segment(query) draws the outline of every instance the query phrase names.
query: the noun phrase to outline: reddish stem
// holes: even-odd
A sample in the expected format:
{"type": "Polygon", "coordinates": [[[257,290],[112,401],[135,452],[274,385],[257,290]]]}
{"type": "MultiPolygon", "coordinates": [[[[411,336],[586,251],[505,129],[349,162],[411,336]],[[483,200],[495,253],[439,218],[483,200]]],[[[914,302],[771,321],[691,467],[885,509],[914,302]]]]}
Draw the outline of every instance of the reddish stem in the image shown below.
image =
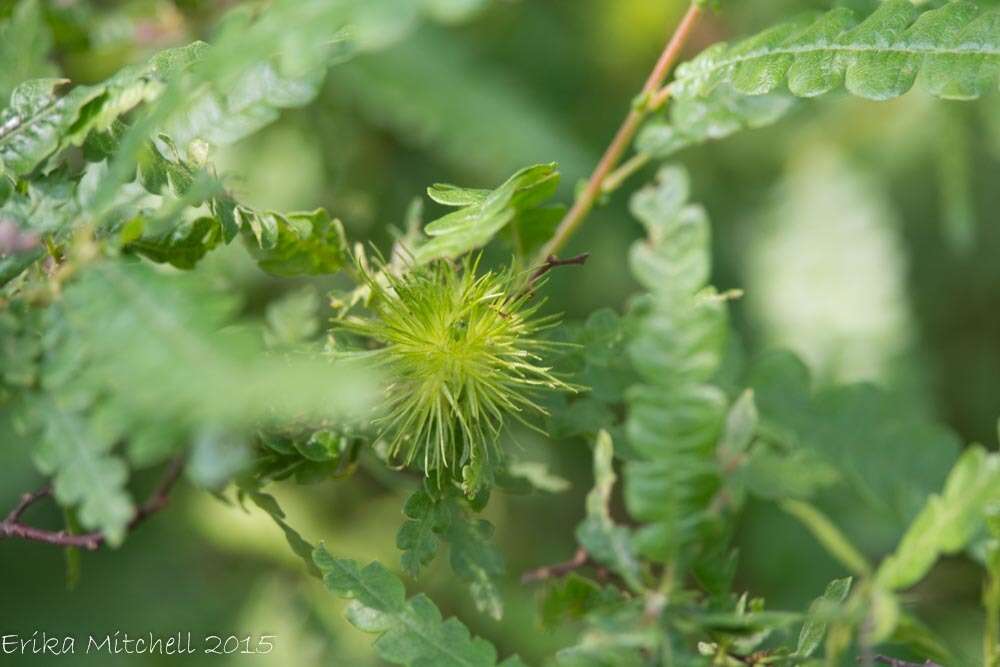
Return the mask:
{"type": "Polygon", "coordinates": [[[602,192],[605,180],[622,158],[649,110],[653,97],[657,96],[660,106],[665,100],[665,96],[661,99],[657,95],[670,70],[680,57],[683,48],[702,14],[702,8],[692,3],[670,39],[648,78],[640,94],[639,103],[631,109],[591,176],[585,188],[561,222],[553,236],[539,254],[539,265],[547,257],[558,254],[592,210],[602,192]]]}
{"type": "MultiPolygon", "coordinates": [[[[66,548],[80,548],[93,551],[101,547],[105,542],[105,536],[99,532],[75,534],[64,531],[52,531],[38,528],[21,523],[20,518],[28,507],[42,499],[52,495],[51,487],[47,485],[37,491],[24,494],[18,503],[0,524],[0,538],[14,538],[45,543],[66,548]]],[[[178,457],[169,464],[163,476],[145,503],[139,506],[128,525],[128,531],[132,530],[152,515],[163,509],[168,503],[171,491],[178,480],[184,468],[184,457],[178,457]]]]}

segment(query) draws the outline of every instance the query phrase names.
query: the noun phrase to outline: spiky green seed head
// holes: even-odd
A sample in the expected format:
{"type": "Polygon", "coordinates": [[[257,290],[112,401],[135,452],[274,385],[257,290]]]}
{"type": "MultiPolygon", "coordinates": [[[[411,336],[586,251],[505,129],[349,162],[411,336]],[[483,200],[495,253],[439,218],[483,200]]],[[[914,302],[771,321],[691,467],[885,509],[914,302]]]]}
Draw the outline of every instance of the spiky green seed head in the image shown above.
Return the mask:
{"type": "Polygon", "coordinates": [[[375,343],[377,348],[372,354],[388,378],[381,415],[375,421],[380,439],[387,443],[391,459],[405,465],[420,464],[428,475],[450,470],[454,475],[466,465],[478,468],[502,458],[498,439],[509,418],[530,425],[526,418],[545,413],[536,400],[542,390],[573,390],[545,366],[540,355],[553,346],[538,338],[539,333],[555,324],[555,317],[537,317],[538,306],[525,288],[524,277],[512,270],[478,272],[478,258],[456,264],[440,261],[396,275],[387,270],[376,274],[362,267],[361,271],[371,291],[369,316],[346,319],[342,327],[375,343]]]}

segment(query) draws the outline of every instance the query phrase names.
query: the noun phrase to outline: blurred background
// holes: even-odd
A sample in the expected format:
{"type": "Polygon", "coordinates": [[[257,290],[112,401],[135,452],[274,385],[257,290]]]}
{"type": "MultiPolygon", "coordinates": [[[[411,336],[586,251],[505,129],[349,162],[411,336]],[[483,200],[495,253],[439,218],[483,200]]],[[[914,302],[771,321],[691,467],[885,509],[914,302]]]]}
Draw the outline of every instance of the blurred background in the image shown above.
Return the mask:
{"type": "MultiPolygon", "coordinates": [[[[790,347],[810,362],[818,383],[873,381],[888,387],[905,408],[944,421],[964,441],[996,446],[1000,388],[1000,230],[993,217],[1000,208],[1000,101],[996,96],[973,103],[939,103],[918,92],[879,105],[835,94],[803,105],[777,125],[686,150],[676,157],[692,170],[696,201],[704,202],[714,224],[715,284],[721,289],[742,288],[747,296],[734,304],[735,324],[747,355],[775,346],[790,347]]],[[[386,247],[412,200],[434,181],[490,188],[524,165],[557,160],[563,172],[562,201],[589,174],[686,5],[682,0],[471,0],[485,7],[460,21],[429,22],[383,49],[331,69],[321,97],[216,157],[235,192],[250,205],[280,210],[325,208],[343,220],[351,237],[386,247]]],[[[133,534],[122,549],[84,555],[81,582],[68,592],[59,550],[34,544],[0,541],[0,632],[28,635],[37,630],[56,635],[172,633],[278,635],[269,656],[189,656],[183,664],[378,665],[366,637],[342,620],[342,606],[309,577],[264,513],[249,514],[183,484],[169,509],[133,534]]],[[[591,483],[589,447],[582,439],[550,440],[518,432],[523,459],[545,463],[572,486],[560,495],[513,497],[495,494],[487,511],[508,564],[503,622],[477,612],[441,557],[410,592],[423,591],[506,654],[514,651],[539,664],[574,635],[540,629],[535,608],[537,590],[519,585],[520,572],[573,555],[573,531],[591,483]]],[[[53,61],[74,82],[94,82],[158,49],[210,36],[217,18],[235,2],[204,0],[51,0],[43,3],[53,38],[53,61]]],[[[394,541],[409,484],[363,470],[348,480],[305,487],[278,485],[272,489],[300,533],[343,556],[398,565],[394,541]]],[[[740,586],[768,599],[769,606],[803,605],[840,571],[792,520],[752,504],[740,531],[740,586]]],[[[604,306],[620,311],[635,289],[623,262],[628,247],[642,232],[626,210],[628,192],[653,176],[650,167],[594,214],[569,250],[594,253],[584,269],[553,274],[547,290],[551,306],[573,322],[604,306]]],[[[978,574],[960,558],[945,562],[911,600],[921,614],[961,650],[974,651],[980,627],[978,574]]],[[[797,11],[846,4],[868,13],[875,1],[741,0],[703,22],[689,50],[751,33],[797,11]]],[[[240,287],[249,310],[302,287],[303,281],[277,280],[258,271],[237,247],[219,250],[208,260],[240,287]]],[[[23,452],[0,447],[0,508],[42,483],[23,452]]],[[[177,658],[16,658],[17,664],[176,664],[177,658]]],[[[871,554],[880,555],[892,546],[863,516],[840,516],[871,554]]],[[[39,524],[57,525],[56,511],[38,507],[30,517],[39,524]]],[[[9,15],[16,2],[0,1],[0,16],[9,15]]],[[[313,281],[322,293],[336,281],[313,281]]],[[[425,200],[428,220],[440,212],[425,200]]]]}

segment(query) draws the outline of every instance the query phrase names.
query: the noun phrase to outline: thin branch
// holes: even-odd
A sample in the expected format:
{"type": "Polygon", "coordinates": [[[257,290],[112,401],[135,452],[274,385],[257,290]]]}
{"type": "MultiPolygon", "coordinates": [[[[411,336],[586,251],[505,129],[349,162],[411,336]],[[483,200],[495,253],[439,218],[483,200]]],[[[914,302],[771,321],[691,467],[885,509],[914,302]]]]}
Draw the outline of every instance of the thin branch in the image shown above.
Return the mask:
{"type": "Polygon", "coordinates": [[[529,276],[524,287],[511,299],[515,300],[526,297],[532,297],[540,279],[550,271],[558,267],[573,265],[584,265],[589,258],[590,253],[582,253],[576,256],[563,260],[551,255],[529,276]]]}
{"type": "Polygon", "coordinates": [[[543,264],[536,269],[530,277],[528,283],[529,288],[535,286],[541,278],[554,268],[573,265],[583,266],[590,257],[590,253],[586,252],[567,259],[559,259],[554,255],[549,255],[543,264]]]}
{"type": "Polygon", "coordinates": [[[173,459],[168,465],[161,479],[148,499],[139,509],[129,525],[129,529],[133,528],[151,515],[163,509],[167,504],[172,490],[183,472],[186,460],[182,455],[173,459]]]}
{"type": "MultiPolygon", "coordinates": [[[[98,550],[105,542],[105,536],[99,532],[75,534],[64,531],[53,531],[41,529],[21,523],[20,518],[28,507],[40,500],[52,495],[51,487],[47,485],[37,491],[24,494],[18,503],[0,524],[0,538],[14,538],[45,543],[66,548],[79,548],[91,551],[98,550]]],[[[183,457],[177,457],[171,461],[157,485],[146,501],[138,509],[126,528],[131,531],[148,518],[163,509],[167,504],[172,490],[182,473],[185,461],[183,457]]]]}
{"type": "Polygon", "coordinates": [[[649,109],[652,111],[658,110],[666,104],[673,92],[673,88],[672,85],[666,85],[661,88],[650,97],[649,109]]]}
{"type": "Polygon", "coordinates": [[[34,492],[24,493],[18,503],[10,512],[5,519],[3,523],[16,523],[27,509],[30,506],[43,498],[48,497],[51,493],[51,486],[47,485],[34,492]]]}
{"type": "Polygon", "coordinates": [[[602,185],[602,194],[608,194],[618,189],[622,183],[648,164],[652,158],[649,153],[638,153],[622,164],[605,178],[602,185]]]}
{"type": "Polygon", "coordinates": [[[16,523],[8,524],[6,521],[0,524],[0,536],[7,538],[14,538],[45,543],[65,548],[79,548],[91,551],[97,550],[104,541],[103,535],[97,533],[73,534],[66,531],[50,531],[16,523]]]}
{"type": "Polygon", "coordinates": [[[619,163],[650,109],[650,103],[663,84],[668,74],[679,58],[683,48],[702,14],[702,9],[693,2],[670,39],[641,91],[638,104],[633,106],[591,176],[585,188],[561,222],[553,236],[539,253],[539,263],[545,258],[558,253],[590,213],[603,191],[605,180],[619,163]]]}
{"type": "Polygon", "coordinates": [[[591,563],[590,557],[586,550],[581,547],[576,552],[573,558],[568,561],[538,568],[524,573],[521,578],[521,584],[528,584],[547,580],[553,578],[560,578],[569,574],[574,571],[584,567],[591,563]]]}

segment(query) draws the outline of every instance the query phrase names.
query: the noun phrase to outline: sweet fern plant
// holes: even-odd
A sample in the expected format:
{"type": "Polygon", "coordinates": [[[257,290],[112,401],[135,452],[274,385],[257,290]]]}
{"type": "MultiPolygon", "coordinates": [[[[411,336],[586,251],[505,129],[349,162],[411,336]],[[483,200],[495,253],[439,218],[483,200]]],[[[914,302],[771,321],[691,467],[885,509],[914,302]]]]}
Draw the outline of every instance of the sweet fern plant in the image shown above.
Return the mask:
{"type": "MultiPolygon", "coordinates": [[[[433,183],[389,236],[352,223],[350,206],[279,212],[252,204],[240,170],[280,170],[267,149],[222,165],[218,158],[289,114],[307,115],[328,88],[357,87],[357,105],[387,131],[430,136],[450,123],[422,112],[451,113],[479,98],[412,94],[421,64],[376,59],[413,39],[440,46],[441,68],[463,63],[448,34],[485,11],[514,31],[527,6],[471,0],[275,0],[182,10],[207,12],[205,40],[153,50],[115,71],[74,76],[73,39],[101,11],[87,4],[22,0],[0,6],[0,436],[11,460],[31,462],[44,482],[4,490],[12,503],[0,525],[0,552],[29,541],[40,550],[64,550],[70,572],[78,574],[82,550],[95,562],[120,550],[160,548],[130,539],[143,525],[169,521],[182,486],[202,490],[206,507],[225,503],[270,516],[307,573],[321,579],[330,600],[346,597],[349,624],[374,637],[373,651],[385,663],[423,667],[547,664],[568,665],[1000,665],[1000,456],[992,446],[962,445],[947,425],[896,399],[893,387],[833,381],[789,351],[762,351],[743,323],[743,290],[712,266],[718,254],[697,163],[662,163],[695,146],[781,121],[841,113],[847,96],[880,103],[907,94],[944,109],[999,94],[1000,9],[984,1],[818,3],[750,36],[733,34],[740,2],[694,3],[687,9],[637,97],[616,103],[627,116],[596,168],[571,197],[554,162],[525,167],[489,188],[433,183]],[[592,472],[592,490],[552,507],[553,543],[575,542],[562,561],[547,566],[549,550],[538,543],[522,576],[511,570],[505,547],[513,532],[547,518],[526,512],[497,532],[496,501],[523,493],[566,493],[567,481],[539,461],[537,449],[557,448],[592,472]],[[781,556],[782,579],[808,582],[819,557],[833,563],[837,576],[788,607],[769,602],[743,568],[740,548],[748,521],[768,511],[796,522],[772,539],[809,535],[815,543],[781,556]],[[360,479],[350,493],[393,496],[396,525],[373,520],[364,542],[296,524],[278,503],[288,489],[308,484],[319,493],[360,479]],[[981,616],[962,616],[978,637],[976,654],[948,639],[941,616],[922,621],[915,600],[945,558],[981,584],[981,616]],[[534,640],[502,631],[512,588],[537,591],[538,621],[565,645],[541,656],[534,640]],[[459,608],[478,635],[418,591],[445,545],[459,608]],[[630,249],[574,235],[621,200],[630,204],[630,249]],[[571,295],[600,290],[604,281],[630,281],[630,298],[579,318],[571,295]],[[366,546],[376,533],[396,540],[396,557],[366,546]],[[34,519],[28,508],[52,502],[63,516],[34,519]],[[380,62],[412,69],[397,85],[380,62]]],[[[502,140],[452,124],[445,163],[459,151],[481,166],[498,143],[557,144],[545,131],[532,143],[527,123],[503,126],[502,140]]],[[[515,114],[514,96],[495,107],[515,114]]],[[[390,167],[371,188],[394,181],[390,167]]]]}

